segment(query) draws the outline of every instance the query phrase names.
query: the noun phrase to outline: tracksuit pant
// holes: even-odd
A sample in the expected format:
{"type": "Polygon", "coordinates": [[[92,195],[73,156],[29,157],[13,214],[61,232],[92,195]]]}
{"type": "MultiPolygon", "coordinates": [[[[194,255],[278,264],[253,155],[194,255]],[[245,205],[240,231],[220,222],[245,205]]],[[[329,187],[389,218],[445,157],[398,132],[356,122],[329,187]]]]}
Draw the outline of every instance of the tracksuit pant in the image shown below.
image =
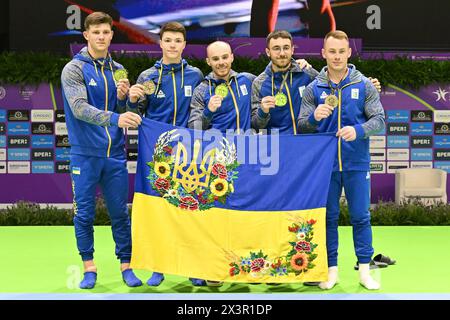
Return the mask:
{"type": "Polygon", "coordinates": [[[127,207],[128,189],[128,172],[126,166],[126,159],[87,156],[75,155],[71,155],[70,164],[73,191],[74,207],[75,214],[74,219],[75,232],[78,249],[83,261],[92,260],[94,251],[94,231],[93,224],[95,216],[95,209],[96,187],[100,185],[111,221],[113,238],[115,242],[115,253],[121,263],[126,263],[131,261],[131,225],[127,207]]]}
{"type": "Polygon", "coordinates": [[[340,209],[339,205],[343,187],[344,189],[349,209],[351,223],[353,227],[353,239],[355,252],[359,263],[369,263],[374,252],[372,245],[372,233],[370,221],[370,174],[366,171],[344,171],[342,172],[333,172],[331,180],[327,203],[326,222],[326,228],[328,263],[328,267],[337,266],[338,252],[338,224],[340,209]]]}

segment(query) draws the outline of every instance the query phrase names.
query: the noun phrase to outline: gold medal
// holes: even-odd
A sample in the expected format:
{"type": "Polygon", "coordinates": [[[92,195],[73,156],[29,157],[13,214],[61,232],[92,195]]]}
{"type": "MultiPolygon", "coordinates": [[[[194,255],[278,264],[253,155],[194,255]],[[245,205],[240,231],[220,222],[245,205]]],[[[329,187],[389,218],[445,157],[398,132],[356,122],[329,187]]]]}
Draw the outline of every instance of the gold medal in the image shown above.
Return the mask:
{"type": "Polygon", "coordinates": [[[223,84],[218,85],[215,89],[215,95],[218,95],[224,98],[228,95],[228,89],[226,85],[222,83],[223,84]]]}
{"type": "Polygon", "coordinates": [[[114,80],[117,82],[123,79],[127,79],[128,77],[128,73],[126,69],[119,69],[115,71],[113,75],[114,80]]]}
{"type": "Polygon", "coordinates": [[[287,98],[285,94],[281,92],[280,92],[275,95],[275,105],[279,107],[285,106],[287,102],[287,98]]]}
{"type": "Polygon", "coordinates": [[[152,80],[148,80],[143,83],[142,84],[144,88],[144,92],[146,95],[150,95],[154,93],[155,91],[155,85],[153,81],[152,80]]]}
{"type": "Polygon", "coordinates": [[[331,94],[327,96],[325,100],[325,104],[326,104],[334,108],[337,107],[338,103],[338,98],[333,94],[331,94]]]}

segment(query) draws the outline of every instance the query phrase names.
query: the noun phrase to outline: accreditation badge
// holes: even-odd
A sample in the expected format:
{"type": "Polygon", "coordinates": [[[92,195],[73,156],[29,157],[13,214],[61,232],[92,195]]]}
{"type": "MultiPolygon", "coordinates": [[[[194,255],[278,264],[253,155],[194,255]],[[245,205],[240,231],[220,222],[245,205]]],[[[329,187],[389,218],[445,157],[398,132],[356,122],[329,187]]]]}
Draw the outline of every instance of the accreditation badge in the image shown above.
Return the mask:
{"type": "Polygon", "coordinates": [[[224,84],[219,84],[215,89],[215,95],[218,95],[224,98],[228,95],[228,91],[229,91],[226,85],[224,84]]]}
{"type": "Polygon", "coordinates": [[[325,104],[326,104],[334,108],[337,107],[338,103],[338,98],[333,94],[328,95],[325,99],[325,104]]]}
{"type": "Polygon", "coordinates": [[[285,106],[287,102],[287,98],[285,94],[281,92],[280,92],[275,95],[275,105],[279,107],[285,106]]]}
{"type": "Polygon", "coordinates": [[[114,80],[117,82],[121,80],[129,78],[128,77],[128,73],[126,69],[119,69],[115,71],[113,75],[114,80]]]}
{"type": "Polygon", "coordinates": [[[154,93],[155,91],[155,85],[153,81],[152,80],[148,80],[143,83],[142,84],[144,88],[144,92],[146,95],[150,95],[154,93]]]}

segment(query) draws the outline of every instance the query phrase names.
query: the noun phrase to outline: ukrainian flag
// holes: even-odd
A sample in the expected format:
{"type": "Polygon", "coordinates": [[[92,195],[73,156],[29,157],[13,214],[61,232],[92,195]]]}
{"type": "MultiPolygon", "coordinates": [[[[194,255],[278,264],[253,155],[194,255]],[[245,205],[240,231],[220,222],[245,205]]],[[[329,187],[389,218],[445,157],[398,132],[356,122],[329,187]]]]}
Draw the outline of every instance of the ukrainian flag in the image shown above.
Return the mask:
{"type": "Polygon", "coordinates": [[[285,282],[322,281],[327,279],[327,262],[325,232],[325,210],[333,163],[337,150],[337,140],[333,134],[267,136],[263,135],[218,136],[206,131],[197,131],[143,119],[139,130],[138,159],[132,215],[132,232],[133,248],[131,264],[133,268],[219,281],[242,282],[285,282]]]}

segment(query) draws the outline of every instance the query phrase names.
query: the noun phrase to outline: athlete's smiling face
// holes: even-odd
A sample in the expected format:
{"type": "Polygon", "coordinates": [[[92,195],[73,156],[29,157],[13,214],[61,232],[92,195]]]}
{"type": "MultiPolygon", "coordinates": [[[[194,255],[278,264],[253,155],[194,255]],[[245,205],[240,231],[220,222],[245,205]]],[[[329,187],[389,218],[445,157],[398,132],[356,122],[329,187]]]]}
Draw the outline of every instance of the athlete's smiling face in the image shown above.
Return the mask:
{"type": "Polygon", "coordinates": [[[225,42],[218,41],[209,45],[207,49],[207,56],[208,56],[206,60],[208,65],[211,66],[212,70],[217,78],[227,80],[231,69],[232,63],[234,59],[233,53],[231,51],[231,47],[225,42]]]}

